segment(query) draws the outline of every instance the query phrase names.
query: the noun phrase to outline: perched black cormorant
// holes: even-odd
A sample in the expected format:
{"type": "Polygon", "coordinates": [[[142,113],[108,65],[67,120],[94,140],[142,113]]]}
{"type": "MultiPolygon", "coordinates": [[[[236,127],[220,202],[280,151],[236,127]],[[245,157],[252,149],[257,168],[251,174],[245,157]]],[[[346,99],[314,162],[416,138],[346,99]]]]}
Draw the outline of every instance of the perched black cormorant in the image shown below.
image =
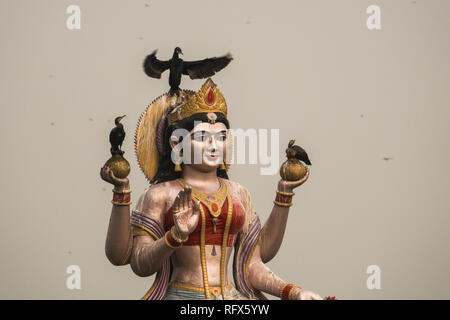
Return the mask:
{"type": "Polygon", "coordinates": [[[308,165],[312,165],[307,154],[305,150],[299,146],[298,145],[294,145],[295,141],[296,140],[290,140],[288,146],[286,150],[286,154],[288,158],[296,158],[301,161],[308,165]]]}
{"type": "Polygon", "coordinates": [[[156,50],[146,57],[143,65],[145,73],[150,77],[161,79],[161,73],[170,68],[169,82],[170,88],[169,95],[177,94],[179,97],[179,87],[182,75],[189,75],[191,79],[200,79],[210,77],[228,65],[233,58],[230,54],[225,55],[220,57],[208,58],[196,61],[184,61],[177,55],[183,54],[180,48],[176,47],[170,60],[164,61],[158,60],[156,57],[156,50]]]}
{"type": "Polygon", "coordinates": [[[121,150],[121,147],[125,137],[125,131],[122,124],[119,122],[126,116],[124,115],[125,116],[120,116],[115,118],[115,123],[116,127],[112,129],[109,136],[109,140],[111,145],[111,153],[112,155],[119,154],[121,155],[125,152],[121,150]]]}

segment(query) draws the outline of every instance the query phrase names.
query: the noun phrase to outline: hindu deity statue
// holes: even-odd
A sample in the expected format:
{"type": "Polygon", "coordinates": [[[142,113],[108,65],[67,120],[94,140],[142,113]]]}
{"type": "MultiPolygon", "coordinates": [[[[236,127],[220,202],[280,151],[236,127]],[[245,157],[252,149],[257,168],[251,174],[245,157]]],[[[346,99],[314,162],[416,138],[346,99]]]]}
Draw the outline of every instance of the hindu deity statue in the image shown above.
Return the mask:
{"type": "Polygon", "coordinates": [[[273,273],[266,265],[277,253],[282,243],[295,189],[308,180],[309,168],[304,177],[295,181],[280,180],[274,188],[274,203],[269,217],[263,226],[255,210],[249,191],[237,181],[230,180],[228,175],[231,147],[230,126],[226,101],[216,84],[209,77],[199,91],[180,90],[178,95],[166,93],[154,100],[140,117],[135,134],[135,149],[139,165],[151,185],[139,197],[132,211],[129,178],[120,178],[108,165],[100,169],[101,178],[113,185],[112,209],[106,241],[106,256],[113,265],[130,265],[135,274],[145,278],[156,273],[154,282],[142,299],[267,299],[264,293],[284,299],[303,300],[323,300],[318,294],[283,280],[273,273]],[[233,265],[231,276],[228,271],[229,262],[233,265]]]}

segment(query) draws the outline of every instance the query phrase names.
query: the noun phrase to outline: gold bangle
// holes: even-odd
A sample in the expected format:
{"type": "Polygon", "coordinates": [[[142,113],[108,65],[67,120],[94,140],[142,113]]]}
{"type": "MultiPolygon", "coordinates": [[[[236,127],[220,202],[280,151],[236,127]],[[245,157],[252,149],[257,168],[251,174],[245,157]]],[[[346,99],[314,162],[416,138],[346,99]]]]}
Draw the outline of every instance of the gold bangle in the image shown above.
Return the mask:
{"type": "Polygon", "coordinates": [[[181,247],[181,243],[180,245],[176,247],[170,244],[168,240],[167,239],[168,232],[166,232],[164,236],[164,240],[166,244],[166,245],[173,249],[179,249],[177,248],[181,247]]]}
{"type": "Polygon", "coordinates": [[[275,201],[273,201],[274,204],[280,206],[284,207],[288,207],[292,206],[292,203],[283,203],[275,201]]]}
{"type": "Polygon", "coordinates": [[[131,193],[131,189],[126,190],[118,191],[114,189],[112,189],[113,192],[119,194],[126,194],[131,193]]]}
{"type": "Polygon", "coordinates": [[[124,203],[112,201],[111,200],[112,204],[120,206],[125,206],[133,204],[131,203],[133,202],[124,203]]]}
{"type": "Polygon", "coordinates": [[[286,192],[277,190],[276,193],[279,194],[286,196],[293,196],[296,194],[293,192],[286,192]]]}
{"type": "Polygon", "coordinates": [[[187,241],[189,237],[190,236],[186,237],[186,239],[182,239],[175,235],[174,228],[175,230],[175,226],[172,226],[171,230],[170,230],[172,238],[177,242],[179,243],[183,243],[187,241]]]}
{"type": "Polygon", "coordinates": [[[292,300],[292,297],[291,296],[293,292],[296,288],[299,288],[301,291],[302,289],[300,286],[296,285],[294,285],[289,292],[288,296],[288,300],[292,300]]]}
{"type": "Polygon", "coordinates": [[[283,296],[283,292],[286,286],[290,284],[288,283],[285,284],[281,287],[279,295],[281,299],[283,296]]]}

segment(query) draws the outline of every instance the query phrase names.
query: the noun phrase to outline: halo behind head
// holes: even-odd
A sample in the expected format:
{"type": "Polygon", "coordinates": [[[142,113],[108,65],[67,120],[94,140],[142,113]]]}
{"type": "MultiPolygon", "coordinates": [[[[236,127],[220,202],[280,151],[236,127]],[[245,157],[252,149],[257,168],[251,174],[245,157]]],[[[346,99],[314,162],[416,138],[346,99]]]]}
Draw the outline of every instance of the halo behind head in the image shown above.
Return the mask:
{"type": "Polygon", "coordinates": [[[156,141],[157,131],[161,119],[168,108],[184,102],[184,101],[195,92],[188,90],[180,90],[180,96],[171,96],[167,93],[155,99],[146,109],[141,115],[138,121],[135,134],[135,151],[139,166],[145,175],[148,181],[151,181],[155,175],[158,169],[158,165],[160,157],[156,141]]]}

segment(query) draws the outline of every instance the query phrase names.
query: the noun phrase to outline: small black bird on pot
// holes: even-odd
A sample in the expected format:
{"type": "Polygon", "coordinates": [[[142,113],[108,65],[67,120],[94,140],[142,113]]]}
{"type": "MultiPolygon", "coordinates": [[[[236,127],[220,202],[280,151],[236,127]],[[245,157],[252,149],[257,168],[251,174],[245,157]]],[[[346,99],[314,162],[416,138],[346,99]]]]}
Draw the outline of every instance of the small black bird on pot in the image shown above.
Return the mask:
{"type": "Polygon", "coordinates": [[[299,146],[298,145],[294,145],[295,141],[296,140],[290,140],[288,146],[286,150],[286,154],[288,158],[288,159],[293,158],[295,158],[303,162],[308,165],[312,165],[307,154],[305,150],[299,146]]]}
{"type": "Polygon", "coordinates": [[[125,152],[121,150],[121,147],[125,137],[125,131],[122,124],[119,122],[126,116],[124,115],[125,116],[120,116],[115,118],[115,123],[116,127],[112,129],[109,136],[109,140],[111,145],[111,154],[113,155],[117,154],[121,155],[125,152]]]}

